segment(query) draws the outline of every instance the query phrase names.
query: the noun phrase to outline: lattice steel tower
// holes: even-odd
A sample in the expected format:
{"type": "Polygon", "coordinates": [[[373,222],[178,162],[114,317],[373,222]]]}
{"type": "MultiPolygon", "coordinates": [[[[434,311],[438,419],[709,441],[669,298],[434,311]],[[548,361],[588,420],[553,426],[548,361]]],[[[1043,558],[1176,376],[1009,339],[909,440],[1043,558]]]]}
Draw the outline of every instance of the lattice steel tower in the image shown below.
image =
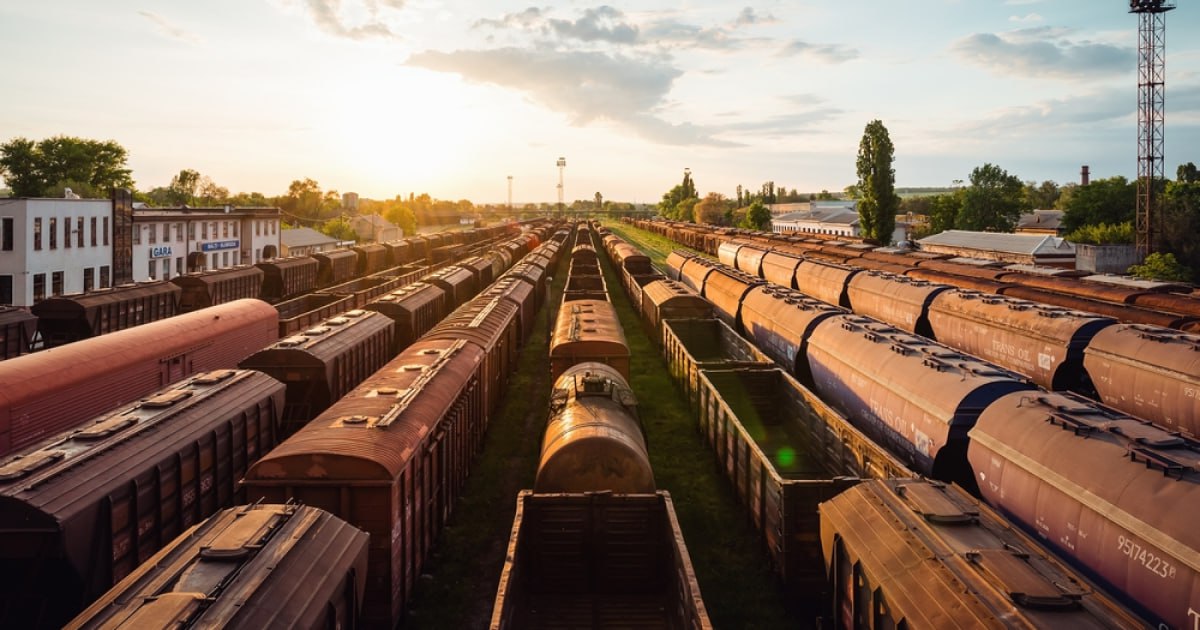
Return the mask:
{"type": "Polygon", "coordinates": [[[1130,0],[1130,12],[1138,15],[1139,22],[1138,35],[1138,171],[1135,221],[1136,249],[1139,260],[1154,251],[1158,210],[1158,201],[1155,189],[1156,182],[1165,179],[1164,149],[1165,88],[1165,13],[1175,8],[1174,3],[1166,0],[1130,0]]]}

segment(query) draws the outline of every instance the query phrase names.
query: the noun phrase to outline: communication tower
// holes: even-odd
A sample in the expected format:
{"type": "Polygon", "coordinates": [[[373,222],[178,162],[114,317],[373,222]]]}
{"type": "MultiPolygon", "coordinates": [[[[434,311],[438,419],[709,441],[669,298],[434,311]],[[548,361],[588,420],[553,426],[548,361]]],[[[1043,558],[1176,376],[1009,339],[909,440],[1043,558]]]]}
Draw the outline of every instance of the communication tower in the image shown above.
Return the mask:
{"type": "Polygon", "coordinates": [[[1139,260],[1155,250],[1155,242],[1158,199],[1155,190],[1156,181],[1165,179],[1164,148],[1165,88],[1165,13],[1175,8],[1174,3],[1167,0],[1130,0],[1130,12],[1138,15],[1139,22],[1138,35],[1138,166],[1135,220],[1136,252],[1139,260]]]}
{"type": "Polygon", "coordinates": [[[560,214],[564,212],[564,198],[563,175],[566,165],[565,157],[559,157],[556,163],[559,170],[559,181],[557,185],[558,206],[558,210],[560,214]]]}

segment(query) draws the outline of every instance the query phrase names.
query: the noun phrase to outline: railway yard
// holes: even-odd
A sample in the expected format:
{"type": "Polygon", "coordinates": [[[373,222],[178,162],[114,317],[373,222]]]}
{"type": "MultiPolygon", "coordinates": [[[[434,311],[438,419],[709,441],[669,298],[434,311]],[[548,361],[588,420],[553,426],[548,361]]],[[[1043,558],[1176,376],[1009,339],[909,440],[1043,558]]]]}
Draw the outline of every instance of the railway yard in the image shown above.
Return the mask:
{"type": "Polygon", "coordinates": [[[1019,268],[851,243],[657,221],[531,221],[412,238],[45,301],[30,311],[0,308],[0,627],[609,628],[1002,627],[1187,628],[1200,624],[1200,397],[1200,297],[1185,285],[1095,277],[1051,268],[1019,268]]]}

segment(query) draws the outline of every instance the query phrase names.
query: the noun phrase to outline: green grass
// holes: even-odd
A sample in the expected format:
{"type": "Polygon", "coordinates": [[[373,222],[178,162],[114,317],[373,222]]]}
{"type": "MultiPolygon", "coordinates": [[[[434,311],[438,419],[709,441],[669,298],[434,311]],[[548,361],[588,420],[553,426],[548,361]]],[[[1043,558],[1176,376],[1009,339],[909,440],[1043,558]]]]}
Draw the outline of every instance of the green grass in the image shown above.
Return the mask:
{"type": "Polygon", "coordinates": [[[622,238],[641,249],[659,269],[665,271],[667,267],[665,260],[672,250],[678,249],[711,258],[705,253],[674,242],[661,235],[626,224],[615,222],[606,222],[605,226],[622,238]]]}

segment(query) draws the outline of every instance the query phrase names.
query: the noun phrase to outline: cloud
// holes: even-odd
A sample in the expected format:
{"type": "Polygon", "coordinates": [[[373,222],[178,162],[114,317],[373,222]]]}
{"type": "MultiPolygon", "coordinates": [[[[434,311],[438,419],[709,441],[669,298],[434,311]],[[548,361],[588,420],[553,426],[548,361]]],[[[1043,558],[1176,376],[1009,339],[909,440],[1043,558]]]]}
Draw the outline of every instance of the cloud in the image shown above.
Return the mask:
{"type": "Polygon", "coordinates": [[[746,6],[739,14],[733,23],[733,27],[739,27],[760,24],[769,24],[779,22],[774,16],[769,14],[762,16],[758,15],[752,7],[746,6]]]}
{"type": "Polygon", "coordinates": [[[580,126],[599,121],[611,121],[627,127],[644,138],[663,144],[729,146],[734,144],[713,137],[713,130],[688,123],[672,124],[655,115],[681,71],[661,61],[637,59],[622,55],[580,51],[529,50],[509,47],[487,50],[428,51],[412,55],[405,64],[431,70],[458,74],[468,81],[491,84],[518,91],[544,107],[567,115],[572,123],[580,126]]]}
{"type": "Polygon", "coordinates": [[[149,11],[139,11],[138,13],[144,17],[156,26],[159,33],[164,36],[191,44],[200,44],[204,42],[199,36],[175,25],[162,16],[149,11]]]}
{"type": "Polygon", "coordinates": [[[359,40],[374,38],[394,38],[398,37],[385,22],[379,19],[383,9],[399,10],[405,6],[405,0],[363,0],[355,5],[353,13],[360,14],[365,13],[365,18],[358,20],[352,20],[344,15],[341,0],[306,0],[304,5],[309,16],[320,29],[328,34],[338,37],[359,40]]]}
{"type": "Polygon", "coordinates": [[[778,56],[800,56],[810,58],[825,63],[836,64],[846,62],[858,58],[859,54],[858,50],[837,44],[814,44],[798,40],[794,40],[779,51],[778,56]]]}
{"type": "Polygon", "coordinates": [[[605,41],[624,44],[637,42],[638,36],[638,27],[623,20],[624,14],[620,11],[608,6],[602,6],[592,9],[586,9],[582,17],[575,21],[556,19],[548,20],[549,27],[561,38],[588,41],[605,41]]]}
{"type": "MultiPolygon", "coordinates": [[[[1132,89],[1114,88],[1078,94],[1059,99],[1049,99],[1030,105],[1000,109],[981,120],[969,122],[955,131],[968,137],[981,136],[1010,136],[1015,134],[1042,135],[1061,133],[1066,129],[1094,129],[1129,118],[1135,114],[1135,101],[1132,89]]],[[[1129,133],[1134,133],[1131,125],[1129,133]]]]}
{"type": "Polygon", "coordinates": [[[1008,18],[1010,22],[1023,23],[1035,23],[1043,20],[1042,16],[1036,13],[1030,13],[1023,16],[1012,15],[1008,18]]]}
{"type": "Polygon", "coordinates": [[[954,43],[950,50],[969,62],[1002,73],[1025,77],[1062,78],[1093,80],[1099,75],[1113,76],[1133,72],[1137,56],[1132,48],[1085,41],[1074,42],[1063,38],[1056,29],[1034,28],[999,34],[983,33],[973,34],[954,43]]]}
{"type": "Polygon", "coordinates": [[[543,12],[540,8],[534,7],[530,7],[519,13],[507,14],[499,19],[479,19],[472,24],[472,28],[480,28],[487,27],[496,29],[511,28],[519,28],[530,29],[542,24],[543,12]]]}

